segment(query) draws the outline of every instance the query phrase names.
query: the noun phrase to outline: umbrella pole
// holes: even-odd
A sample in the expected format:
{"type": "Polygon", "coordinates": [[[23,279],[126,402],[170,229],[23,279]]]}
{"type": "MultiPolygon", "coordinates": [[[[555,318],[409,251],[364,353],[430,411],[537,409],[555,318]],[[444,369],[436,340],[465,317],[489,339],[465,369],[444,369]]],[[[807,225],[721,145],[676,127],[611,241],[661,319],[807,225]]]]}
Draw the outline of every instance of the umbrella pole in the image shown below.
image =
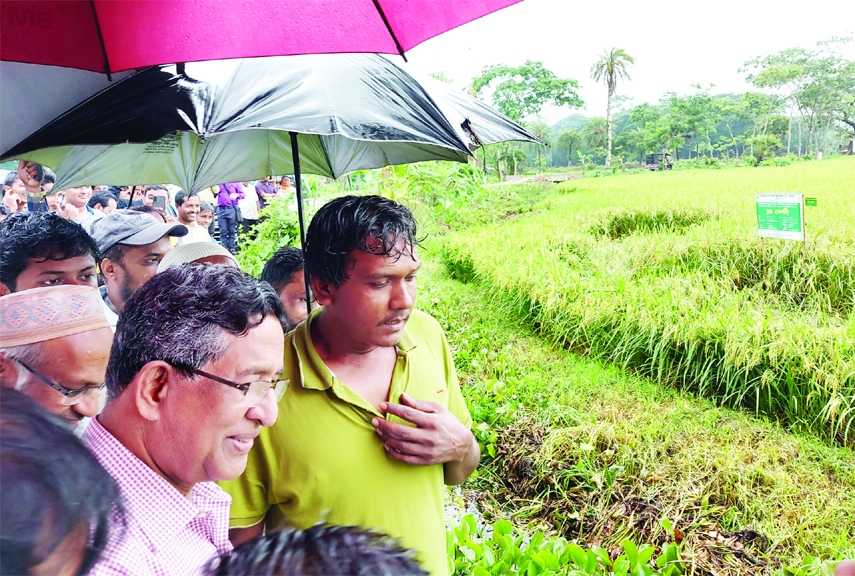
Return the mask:
{"type": "MultiPolygon", "coordinates": [[[[289,132],[292,149],[292,158],[296,183],[296,193],[300,233],[301,247],[305,253],[305,246],[306,242],[305,233],[305,223],[303,205],[301,175],[297,135],[295,132],[289,132]]],[[[312,302],[309,275],[305,270],[304,265],[304,279],[306,294],[306,298],[307,312],[310,314],[312,310],[312,302]]]]}

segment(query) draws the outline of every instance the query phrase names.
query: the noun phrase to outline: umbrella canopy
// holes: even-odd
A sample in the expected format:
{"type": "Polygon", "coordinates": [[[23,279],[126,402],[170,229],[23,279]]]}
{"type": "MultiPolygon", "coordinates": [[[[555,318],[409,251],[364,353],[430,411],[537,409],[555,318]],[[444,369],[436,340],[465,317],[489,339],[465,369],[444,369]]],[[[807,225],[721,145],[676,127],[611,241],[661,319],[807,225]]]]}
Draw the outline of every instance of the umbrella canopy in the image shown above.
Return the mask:
{"type": "Polygon", "coordinates": [[[509,141],[519,141],[547,145],[544,141],[529,132],[523,127],[476,98],[460,90],[455,90],[450,85],[429,77],[420,80],[422,85],[461,137],[473,151],[480,146],[509,141]]]}
{"type": "MultiPolygon", "coordinates": [[[[67,68],[8,62],[0,62],[0,151],[7,150],[66,111],[111,85],[105,74],[67,68]]],[[[122,72],[112,76],[114,81],[128,76],[134,72],[122,72]]]]}
{"type": "Polygon", "coordinates": [[[110,74],[114,72],[170,63],[283,55],[358,52],[402,54],[425,40],[521,0],[240,0],[3,0],[0,10],[0,28],[4,32],[0,60],[75,68],[110,74]]]}
{"type": "Polygon", "coordinates": [[[139,183],[175,183],[190,192],[223,182],[257,179],[267,175],[295,172],[291,133],[296,135],[302,171],[333,177],[355,170],[427,160],[468,161],[468,148],[423,88],[410,75],[378,55],[309,55],[303,56],[190,63],[181,74],[175,66],[152,67],[127,77],[57,118],[3,154],[1,158],[30,160],[54,168],[57,174],[57,189],[90,183],[128,184],[139,183]]]}

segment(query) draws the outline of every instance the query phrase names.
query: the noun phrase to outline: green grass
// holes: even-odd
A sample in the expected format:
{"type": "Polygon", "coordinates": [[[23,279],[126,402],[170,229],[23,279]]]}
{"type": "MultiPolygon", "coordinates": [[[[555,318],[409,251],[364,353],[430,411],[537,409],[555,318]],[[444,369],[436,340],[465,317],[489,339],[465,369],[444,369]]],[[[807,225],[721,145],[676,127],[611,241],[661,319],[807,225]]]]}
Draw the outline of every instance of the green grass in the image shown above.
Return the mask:
{"type": "Polygon", "coordinates": [[[683,557],[695,574],[765,574],[814,556],[830,559],[855,554],[855,459],[850,448],[834,448],[812,438],[788,433],[779,426],[633,374],[614,365],[576,355],[535,333],[508,310],[488,287],[454,280],[444,268],[434,241],[426,245],[418,306],[437,317],[447,332],[485,456],[468,493],[490,520],[510,515],[515,525],[563,536],[584,546],[602,546],[615,557],[624,538],[659,545],[666,536],[658,520],[668,517],[685,536],[683,557]],[[750,528],[763,537],[746,540],[750,528]]]}
{"type": "Polygon", "coordinates": [[[445,236],[440,244],[447,267],[460,279],[478,278],[493,299],[503,302],[509,312],[566,348],[606,360],[680,389],[711,398],[721,405],[738,406],[846,445],[855,442],[855,239],[855,160],[846,157],[822,162],[801,162],[791,166],[651,173],[567,182],[545,205],[523,215],[479,228],[445,236]],[[818,208],[807,208],[807,255],[798,243],[756,239],[755,193],[796,192],[819,198],[818,208]]]}

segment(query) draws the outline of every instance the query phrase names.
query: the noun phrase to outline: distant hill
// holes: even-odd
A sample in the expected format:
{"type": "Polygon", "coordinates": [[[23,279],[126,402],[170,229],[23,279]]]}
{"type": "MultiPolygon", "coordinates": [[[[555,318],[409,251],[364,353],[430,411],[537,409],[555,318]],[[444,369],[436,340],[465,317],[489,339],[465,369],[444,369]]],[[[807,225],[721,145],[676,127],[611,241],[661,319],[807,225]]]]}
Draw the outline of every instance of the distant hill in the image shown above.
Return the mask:
{"type": "Polygon", "coordinates": [[[587,117],[578,113],[561,119],[552,126],[556,134],[557,134],[566,129],[579,129],[584,126],[588,119],[587,117]]]}

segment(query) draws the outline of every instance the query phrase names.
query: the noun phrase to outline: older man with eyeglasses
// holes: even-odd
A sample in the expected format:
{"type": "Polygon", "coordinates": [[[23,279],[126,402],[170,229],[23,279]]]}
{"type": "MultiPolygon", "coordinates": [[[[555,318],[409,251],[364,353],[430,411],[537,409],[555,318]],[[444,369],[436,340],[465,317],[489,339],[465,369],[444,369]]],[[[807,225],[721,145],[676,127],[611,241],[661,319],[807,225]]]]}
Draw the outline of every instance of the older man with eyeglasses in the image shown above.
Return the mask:
{"type": "Polygon", "coordinates": [[[97,290],[89,286],[73,285],[61,285],[23,290],[0,298],[0,384],[17,390],[30,397],[49,411],[63,418],[75,430],[82,419],[96,415],[103,404],[105,385],[105,374],[112,341],[112,334],[97,290]]]}
{"type": "Polygon", "coordinates": [[[109,399],[102,413],[88,427],[82,439],[117,482],[125,502],[127,530],[123,538],[112,539],[90,575],[199,574],[211,559],[231,551],[228,535],[230,497],[212,481],[235,479],[245,471],[248,453],[262,428],[274,424],[278,411],[277,404],[289,382],[282,380],[284,338],[279,320],[284,310],[273,288],[233,267],[184,264],[155,275],[128,299],[119,318],[106,376],[109,399]]]}

